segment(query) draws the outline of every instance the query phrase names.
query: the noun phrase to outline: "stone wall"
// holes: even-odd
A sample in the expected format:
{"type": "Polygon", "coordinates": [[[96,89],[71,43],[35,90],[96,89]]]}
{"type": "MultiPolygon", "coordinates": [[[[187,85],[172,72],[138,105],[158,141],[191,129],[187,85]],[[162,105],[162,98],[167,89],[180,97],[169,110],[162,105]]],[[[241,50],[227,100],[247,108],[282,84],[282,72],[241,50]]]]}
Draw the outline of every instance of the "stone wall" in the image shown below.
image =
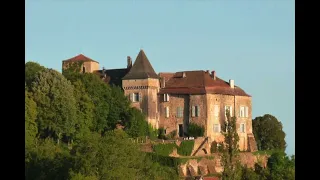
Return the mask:
{"type": "Polygon", "coordinates": [[[159,80],[150,78],[148,79],[126,80],[122,80],[122,85],[124,90],[124,94],[129,98],[131,93],[139,93],[139,102],[133,102],[132,101],[131,106],[141,110],[146,116],[147,118],[148,123],[150,123],[153,127],[158,128],[158,101],[157,94],[159,90],[159,80]]]}
{"type": "MultiPolygon", "coordinates": [[[[216,173],[220,173],[223,171],[223,167],[221,165],[221,160],[220,155],[215,153],[210,156],[204,156],[200,158],[188,160],[186,163],[182,164],[179,165],[179,175],[182,176],[194,176],[212,174],[216,173]]],[[[251,153],[240,153],[239,155],[240,161],[242,165],[246,165],[250,168],[254,168],[255,163],[258,163],[264,167],[266,167],[268,155],[254,155],[251,153]]]]}
{"type": "Polygon", "coordinates": [[[213,131],[214,124],[220,124],[221,130],[225,130],[224,122],[226,121],[225,112],[225,106],[229,106],[233,108],[232,109],[231,115],[236,116],[237,120],[237,129],[239,137],[239,150],[248,150],[248,133],[252,133],[252,120],[251,97],[241,96],[220,95],[218,94],[207,94],[208,120],[206,130],[206,134],[212,141],[221,142],[225,140],[222,134],[213,131]],[[240,116],[240,106],[248,106],[248,118],[240,117],[240,116]],[[214,116],[214,106],[218,104],[219,110],[218,116],[214,116]],[[240,126],[241,122],[245,124],[246,129],[244,133],[240,132],[240,126]]]}
{"type": "Polygon", "coordinates": [[[179,134],[179,124],[183,125],[184,132],[186,132],[187,126],[187,124],[189,120],[189,96],[187,95],[171,95],[169,96],[169,100],[168,102],[164,102],[164,95],[160,95],[158,96],[159,100],[159,111],[160,115],[159,122],[160,120],[159,127],[165,128],[167,134],[175,130],[177,130],[177,134],[179,134]],[[183,107],[183,117],[177,117],[177,107],[183,107]],[[169,117],[165,117],[165,107],[169,107],[169,117]]]}

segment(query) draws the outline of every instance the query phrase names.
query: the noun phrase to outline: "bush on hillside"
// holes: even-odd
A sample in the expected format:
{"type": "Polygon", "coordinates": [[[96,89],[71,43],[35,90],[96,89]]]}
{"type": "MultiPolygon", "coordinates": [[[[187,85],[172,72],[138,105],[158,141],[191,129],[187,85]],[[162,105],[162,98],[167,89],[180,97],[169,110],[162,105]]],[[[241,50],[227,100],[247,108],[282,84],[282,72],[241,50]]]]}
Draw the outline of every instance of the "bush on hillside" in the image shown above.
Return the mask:
{"type": "Polygon", "coordinates": [[[167,156],[173,152],[173,149],[177,147],[175,143],[169,143],[167,144],[154,144],[152,147],[155,153],[159,154],[160,155],[167,156]]]}
{"type": "Polygon", "coordinates": [[[190,156],[194,147],[194,140],[189,140],[185,141],[182,141],[180,145],[177,149],[177,153],[180,155],[185,156],[190,156]]]}
{"type": "Polygon", "coordinates": [[[188,133],[189,137],[195,137],[195,138],[204,136],[204,127],[194,123],[190,123],[192,124],[189,124],[188,129],[188,133]]]}

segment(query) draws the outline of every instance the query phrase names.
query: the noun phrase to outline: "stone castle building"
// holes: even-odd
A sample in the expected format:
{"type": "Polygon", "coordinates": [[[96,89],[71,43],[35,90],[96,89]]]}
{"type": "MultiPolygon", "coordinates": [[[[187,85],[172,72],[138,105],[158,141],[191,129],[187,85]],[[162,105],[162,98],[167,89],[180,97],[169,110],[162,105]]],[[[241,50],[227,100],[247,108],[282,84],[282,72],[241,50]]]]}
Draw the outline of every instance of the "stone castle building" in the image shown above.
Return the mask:
{"type": "Polygon", "coordinates": [[[153,127],[166,129],[165,133],[168,134],[173,131],[177,131],[177,136],[181,137],[185,136],[189,124],[194,123],[201,125],[205,128],[205,136],[211,141],[221,142],[225,139],[221,133],[226,119],[226,110],[230,111],[231,116],[236,116],[237,120],[237,129],[239,136],[239,146],[240,150],[254,151],[256,148],[255,140],[252,130],[252,109],[251,96],[235,84],[234,80],[224,81],[217,76],[215,71],[186,71],[171,73],[162,73],[156,74],[151,64],[143,50],[140,51],[133,65],[131,58],[127,56],[127,67],[120,69],[99,70],[99,63],[81,54],[68,60],[63,61],[63,69],[67,68],[69,63],[80,61],[84,63],[81,68],[82,73],[95,73],[101,77],[106,83],[117,85],[122,87],[124,94],[130,98],[133,107],[140,109],[146,116],[148,121],[153,127]]]}

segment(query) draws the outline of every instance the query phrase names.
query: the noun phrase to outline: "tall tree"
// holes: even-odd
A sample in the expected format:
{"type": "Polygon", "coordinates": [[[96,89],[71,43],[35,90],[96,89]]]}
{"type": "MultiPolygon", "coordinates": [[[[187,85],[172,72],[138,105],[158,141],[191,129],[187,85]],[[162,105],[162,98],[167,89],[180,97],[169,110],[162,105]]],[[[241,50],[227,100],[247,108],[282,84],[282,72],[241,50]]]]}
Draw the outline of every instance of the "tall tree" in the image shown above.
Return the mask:
{"type": "Polygon", "coordinates": [[[111,95],[111,90],[109,86],[100,79],[97,75],[90,73],[87,73],[79,75],[79,79],[80,79],[84,86],[86,91],[91,99],[94,105],[93,114],[94,121],[93,122],[94,130],[100,133],[102,133],[108,130],[112,129],[112,128],[108,122],[107,122],[110,109],[111,95]]]}
{"type": "Polygon", "coordinates": [[[76,123],[75,125],[76,129],[75,136],[75,140],[81,140],[84,136],[88,135],[92,130],[93,132],[93,128],[94,114],[93,116],[94,105],[91,99],[86,91],[84,86],[82,82],[80,80],[76,80],[78,81],[73,82],[74,88],[74,95],[76,102],[76,123]]]}
{"type": "Polygon", "coordinates": [[[37,108],[36,104],[33,100],[30,93],[26,91],[25,92],[25,136],[25,143],[26,147],[28,147],[33,146],[36,136],[38,132],[36,121],[37,113],[36,107],[37,108]]]}
{"type": "Polygon", "coordinates": [[[229,112],[228,109],[226,113],[227,121],[225,121],[225,128],[224,136],[225,140],[223,145],[222,146],[222,158],[221,156],[222,161],[221,161],[224,168],[222,175],[223,180],[241,180],[241,171],[242,171],[240,163],[238,159],[239,145],[238,146],[239,138],[236,126],[236,117],[231,117],[229,112]]]}
{"type": "Polygon", "coordinates": [[[39,132],[42,137],[46,137],[51,136],[57,139],[57,143],[65,134],[65,137],[70,137],[75,132],[76,112],[76,103],[75,99],[73,95],[73,87],[71,84],[63,75],[56,71],[51,69],[46,69],[38,74],[38,75],[32,84],[32,90],[35,101],[37,105],[37,112],[38,110],[37,120],[39,132]]]}
{"type": "Polygon", "coordinates": [[[144,114],[136,108],[130,108],[130,110],[128,112],[128,116],[126,121],[125,122],[125,129],[128,134],[132,137],[138,137],[145,136],[149,135],[149,127],[144,114]]]}
{"type": "Polygon", "coordinates": [[[34,81],[38,74],[39,73],[44,70],[47,69],[43,66],[42,66],[39,64],[38,63],[29,61],[25,65],[25,82],[28,89],[32,88],[31,87],[32,82],[34,81]]]}
{"type": "Polygon", "coordinates": [[[261,116],[255,118],[252,122],[253,127],[253,131],[257,144],[258,149],[261,150],[283,150],[283,152],[286,148],[285,136],[286,136],[285,132],[283,131],[283,127],[281,122],[274,116],[269,114],[265,114],[265,115],[261,117],[261,116]]]}

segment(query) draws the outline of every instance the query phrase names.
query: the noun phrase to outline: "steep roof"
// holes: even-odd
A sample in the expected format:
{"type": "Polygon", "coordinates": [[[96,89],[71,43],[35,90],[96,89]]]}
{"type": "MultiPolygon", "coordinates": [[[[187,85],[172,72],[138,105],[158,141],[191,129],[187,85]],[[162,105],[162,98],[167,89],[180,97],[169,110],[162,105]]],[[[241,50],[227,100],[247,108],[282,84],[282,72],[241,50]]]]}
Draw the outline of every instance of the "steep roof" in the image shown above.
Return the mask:
{"type": "Polygon", "coordinates": [[[151,64],[145,54],[143,50],[140,50],[140,51],[134,63],[129,72],[126,76],[123,77],[123,79],[139,79],[154,78],[158,79],[159,78],[157,74],[155,72],[151,64]]]}
{"type": "Polygon", "coordinates": [[[91,59],[92,58],[89,58],[82,54],[80,54],[76,56],[69,59],[62,61],[65,62],[71,62],[86,61],[90,61],[98,63],[100,63],[96,61],[91,59]]]}
{"type": "Polygon", "coordinates": [[[233,88],[230,87],[229,83],[217,77],[214,80],[213,78],[210,74],[204,71],[187,71],[183,72],[176,72],[172,78],[167,82],[166,83],[165,88],[160,89],[159,95],[160,94],[168,93],[173,94],[203,94],[207,93],[216,94],[235,95],[242,96],[250,96],[243,90],[240,87],[236,86],[233,88]],[[185,77],[183,77],[183,73],[185,73],[185,77]]]}
{"type": "Polygon", "coordinates": [[[98,70],[93,73],[95,73],[99,75],[105,82],[111,85],[113,84],[114,85],[122,87],[122,78],[128,73],[128,69],[127,68],[123,68],[121,69],[112,69],[98,70]],[[105,77],[104,79],[104,75],[106,75],[105,77]]]}

